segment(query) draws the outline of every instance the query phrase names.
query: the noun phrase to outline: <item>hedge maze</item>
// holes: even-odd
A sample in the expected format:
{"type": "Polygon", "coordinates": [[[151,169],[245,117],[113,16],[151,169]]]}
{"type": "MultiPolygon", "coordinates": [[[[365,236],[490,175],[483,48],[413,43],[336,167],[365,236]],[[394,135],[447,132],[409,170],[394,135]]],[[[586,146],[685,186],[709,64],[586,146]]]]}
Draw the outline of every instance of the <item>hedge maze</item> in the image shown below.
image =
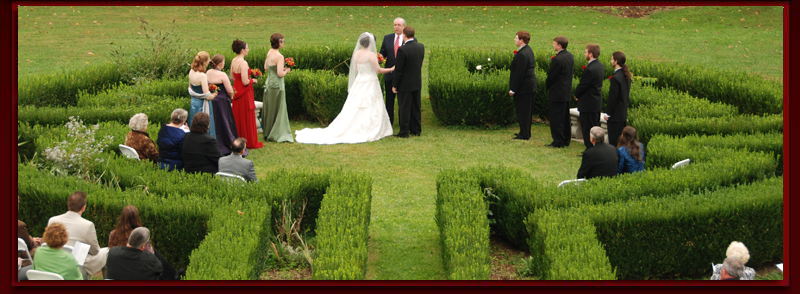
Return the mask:
{"type": "MultiPolygon", "coordinates": [[[[540,279],[588,280],[701,278],[709,276],[708,263],[724,260],[725,247],[733,240],[745,242],[753,255],[747,265],[753,267],[783,260],[783,91],[781,85],[742,73],[643,61],[628,62],[635,77],[630,96],[629,124],[636,128],[647,151],[646,172],[588,181],[566,187],[544,186],[523,171],[494,166],[444,170],[437,177],[436,220],[442,240],[444,263],[448,279],[489,279],[489,234],[495,233],[503,236],[516,246],[531,253],[530,270],[540,279]],[[671,164],[687,158],[691,159],[691,165],[670,171],[671,164]]],[[[514,53],[442,48],[436,48],[430,59],[430,97],[435,115],[445,124],[475,126],[507,125],[514,122],[513,101],[507,95],[508,67],[514,53]]],[[[538,86],[534,113],[546,117],[547,90],[543,87],[549,62],[547,52],[536,52],[538,86]]],[[[574,87],[586,61],[576,55],[574,87]]],[[[608,94],[608,82],[604,82],[603,95],[608,94]]],[[[614,72],[609,64],[605,64],[607,74],[614,72]]]]}

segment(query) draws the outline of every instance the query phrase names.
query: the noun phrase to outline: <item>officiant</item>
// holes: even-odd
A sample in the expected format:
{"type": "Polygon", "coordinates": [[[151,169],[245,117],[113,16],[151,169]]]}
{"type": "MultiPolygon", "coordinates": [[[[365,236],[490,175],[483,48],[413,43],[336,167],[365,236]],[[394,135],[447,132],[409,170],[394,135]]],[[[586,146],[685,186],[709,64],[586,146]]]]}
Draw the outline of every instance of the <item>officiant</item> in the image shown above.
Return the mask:
{"type": "MultiPolygon", "coordinates": [[[[379,52],[386,60],[384,67],[387,68],[395,67],[397,51],[399,47],[403,46],[403,30],[406,26],[406,21],[402,18],[398,17],[394,21],[393,25],[394,29],[394,33],[386,35],[385,36],[379,52]]],[[[384,74],[385,92],[385,103],[390,122],[390,125],[393,125],[395,100],[396,94],[391,91],[392,85],[393,73],[392,72],[384,74]]]]}

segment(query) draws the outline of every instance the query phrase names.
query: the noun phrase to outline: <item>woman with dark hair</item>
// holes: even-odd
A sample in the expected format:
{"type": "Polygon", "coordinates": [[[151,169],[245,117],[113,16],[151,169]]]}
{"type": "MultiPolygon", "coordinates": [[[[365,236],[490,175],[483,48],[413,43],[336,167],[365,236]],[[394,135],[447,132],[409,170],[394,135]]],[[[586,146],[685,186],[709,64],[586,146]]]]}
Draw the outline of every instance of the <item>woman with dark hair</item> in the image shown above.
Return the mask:
{"type": "Polygon", "coordinates": [[[60,223],[53,223],[45,229],[42,239],[47,245],[38,248],[37,252],[34,256],[33,269],[36,270],[54,273],[61,275],[66,280],[83,280],[82,272],[74,256],[61,248],[68,242],[69,236],[67,231],[64,225],[60,223]]]}
{"type": "Polygon", "coordinates": [[[279,51],[284,45],[284,37],[281,33],[276,33],[271,36],[270,41],[272,47],[267,54],[264,67],[269,72],[267,81],[264,90],[262,113],[262,124],[264,141],[283,142],[294,142],[289,123],[285,94],[284,76],[290,72],[292,68],[284,67],[284,57],[279,51]]]}
{"type": "Polygon", "coordinates": [[[238,135],[247,139],[247,149],[253,149],[262,148],[263,144],[258,141],[258,136],[256,124],[255,103],[254,98],[253,85],[257,83],[257,79],[249,79],[252,72],[244,58],[249,52],[249,46],[243,41],[236,39],[232,45],[232,49],[237,55],[231,62],[230,78],[234,81],[233,85],[234,91],[232,96],[232,111],[238,135]]]}
{"type": "Polygon", "coordinates": [[[213,174],[218,172],[218,161],[221,156],[220,150],[216,140],[208,134],[209,126],[209,115],[203,112],[195,114],[189,133],[186,134],[184,141],[183,150],[184,170],[188,173],[195,173],[200,172],[213,174]]]}
{"type": "Polygon", "coordinates": [[[179,108],[173,111],[169,123],[163,125],[158,134],[157,142],[159,149],[159,155],[158,160],[160,169],[175,170],[183,170],[184,167],[182,153],[184,139],[186,131],[184,129],[188,114],[186,110],[179,108]]]}
{"type": "Polygon", "coordinates": [[[615,70],[613,74],[609,78],[610,85],[609,90],[608,101],[604,117],[607,121],[608,137],[609,143],[613,146],[617,146],[617,140],[621,134],[626,125],[632,74],[626,64],[626,57],[624,53],[617,51],[612,54],[611,63],[615,70]]]}
{"type": "Polygon", "coordinates": [[[211,128],[209,131],[210,136],[215,137],[214,121],[213,116],[214,111],[211,102],[216,97],[217,93],[211,93],[209,89],[208,79],[206,73],[206,69],[210,61],[210,57],[208,53],[204,51],[200,51],[195,57],[191,65],[191,69],[188,75],[190,86],[188,92],[192,99],[191,100],[190,109],[188,115],[188,122],[191,126],[193,118],[196,113],[203,112],[209,114],[211,118],[209,124],[211,128]]]}
{"type": "Polygon", "coordinates": [[[231,153],[230,147],[233,141],[239,137],[231,105],[232,102],[230,97],[233,97],[234,91],[228,76],[222,71],[225,65],[225,57],[220,54],[216,54],[211,59],[210,63],[211,69],[207,72],[208,82],[217,86],[218,90],[218,94],[212,103],[214,111],[214,117],[216,133],[216,138],[223,157],[231,153]]]}
{"type": "MultiPolygon", "coordinates": [[[[115,230],[110,231],[108,247],[109,249],[116,246],[126,246],[131,233],[134,229],[143,226],[137,209],[134,205],[127,205],[122,211],[115,230]]],[[[145,244],[144,251],[155,255],[157,259],[161,262],[163,270],[159,279],[162,280],[173,280],[178,279],[177,273],[172,267],[167,260],[164,259],[160,252],[154,249],[150,241],[145,244]]]]}
{"type": "MultiPolygon", "coordinates": [[[[618,170],[618,174],[637,172],[644,171],[645,150],[642,143],[638,142],[638,138],[636,130],[630,126],[626,126],[623,130],[617,146],[618,148],[617,152],[619,156],[618,170]]],[[[609,140],[611,137],[609,134],[609,140]]]]}

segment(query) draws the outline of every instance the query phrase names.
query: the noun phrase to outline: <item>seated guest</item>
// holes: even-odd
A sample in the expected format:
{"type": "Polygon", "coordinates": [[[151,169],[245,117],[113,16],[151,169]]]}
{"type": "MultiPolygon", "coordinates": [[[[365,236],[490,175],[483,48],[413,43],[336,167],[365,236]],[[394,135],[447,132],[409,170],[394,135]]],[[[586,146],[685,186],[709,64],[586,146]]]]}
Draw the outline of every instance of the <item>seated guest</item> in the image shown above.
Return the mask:
{"type": "Polygon", "coordinates": [[[157,141],[159,149],[158,151],[159,157],[158,156],[159,167],[162,169],[168,169],[168,171],[177,170],[183,170],[184,166],[182,155],[183,143],[186,132],[182,128],[185,124],[188,114],[186,110],[179,108],[173,111],[171,115],[170,123],[163,125],[159,132],[157,141]]]}
{"type": "MultiPolygon", "coordinates": [[[[68,205],[69,211],[64,214],[52,217],[48,220],[48,226],[54,223],[59,223],[63,224],[67,231],[69,238],[66,244],[73,247],[77,240],[90,246],[89,251],[84,263],[84,269],[88,275],[90,277],[99,272],[105,265],[108,248],[100,248],[98,241],[94,223],[81,217],[86,210],[87,194],[81,191],[77,191],[68,197],[68,205]]],[[[50,243],[45,240],[46,243],[50,243]]]]}
{"type": "Polygon", "coordinates": [[[632,126],[627,126],[622,130],[622,134],[618,139],[618,147],[617,152],[619,156],[619,161],[617,173],[620,174],[644,171],[644,167],[645,151],[642,143],[638,142],[638,138],[636,130],[632,126]]]}
{"type": "Polygon", "coordinates": [[[602,127],[592,127],[590,130],[590,139],[593,147],[586,150],[583,155],[581,165],[577,174],[577,178],[581,178],[590,179],[596,177],[611,177],[616,175],[619,160],[616,148],[604,142],[605,132],[602,127]]]}
{"type": "MultiPolygon", "coordinates": [[[[738,276],[739,279],[744,280],[752,280],[755,276],[755,270],[752,268],[743,265],[749,261],[750,256],[748,250],[743,243],[737,241],[733,241],[729,246],[726,252],[726,258],[734,258],[738,260],[741,264],[743,268],[741,275],[738,276]]],[[[722,276],[722,272],[724,268],[724,264],[719,264],[713,265],[713,272],[712,276],[709,280],[717,280],[724,279],[722,276]]],[[[731,274],[730,269],[727,274],[731,274]]],[[[724,261],[727,262],[727,259],[724,261]]]]}
{"type": "Polygon", "coordinates": [[[720,271],[720,276],[719,280],[739,280],[743,277],[744,271],[744,266],[740,260],[733,257],[729,257],[724,260],[723,265],[720,271]]]}
{"type": "Polygon", "coordinates": [[[199,172],[206,173],[218,173],[218,161],[221,156],[221,154],[215,138],[208,134],[209,126],[209,116],[207,113],[199,112],[194,117],[190,128],[190,132],[185,135],[183,150],[184,171],[188,173],[195,173],[199,172]]]}
{"type": "Polygon", "coordinates": [[[129,124],[131,131],[126,136],[125,145],[130,147],[136,150],[141,160],[147,159],[154,163],[158,162],[159,153],[153,141],[146,132],[148,121],[147,115],[143,113],[137,113],[130,119],[129,124]]]}
{"type": "Polygon", "coordinates": [[[256,176],[253,162],[247,159],[241,158],[246,148],[246,138],[240,137],[232,141],[231,149],[232,153],[225,157],[219,158],[219,172],[223,172],[235,174],[242,176],[248,181],[252,181],[259,182],[256,176]]]}
{"type": "MultiPolygon", "coordinates": [[[[40,238],[31,237],[28,231],[26,224],[20,220],[18,220],[18,238],[23,239],[26,244],[27,249],[31,256],[30,256],[24,251],[18,251],[19,268],[18,269],[18,281],[23,280],[27,280],[27,271],[33,267],[31,263],[33,255],[35,255],[36,248],[40,246],[42,242],[40,238]]],[[[18,197],[18,203],[19,201],[19,195],[18,197]]]]}
{"type": "Polygon", "coordinates": [[[66,280],[82,280],[83,278],[79,265],[74,256],[68,252],[65,251],[61,248],[68,242],[69,235],[64,225],[59,223],[53,223],[46,228],[43,237],[43,241],[48,245],[39,248],[37,253],[34,258],[33,269],[36,270],[54,273],[61,275],[66,280]]]}
{"type": "Polygon", "coordinates": [[[117,246],[110,249],[108,254],[107,263],[107,273],[109,279],[118,280],[157,280],[161,274],[162,270],[162,263],[152,254],[147,254],[144,250],[150,238],[150,233],[148,229],[144,227],[138,227],[132,231],[125,246],[117,246]]]}
{"type": "MultiPolygon", "coordinates": [[[[142,227],[142,223],[137,209],[134,205],[129,205],[124,207],[120,216],[118,219],[118,223],[114,230],[110,231],[108,247],[109,248],[109,255],[113,247],[121,246],[123,247],[128,244],[128,240],[132,231],[139,227],[142,227]]],[[[154,256],[161,262],[163,269],[161,276],[158,278],[161,280],[173,280],[178,279],[177,273],[172,267],[164,258],[159,251],[155,250],[150,241],[146,241],[144,249],[141,250],[154,256]]]]}

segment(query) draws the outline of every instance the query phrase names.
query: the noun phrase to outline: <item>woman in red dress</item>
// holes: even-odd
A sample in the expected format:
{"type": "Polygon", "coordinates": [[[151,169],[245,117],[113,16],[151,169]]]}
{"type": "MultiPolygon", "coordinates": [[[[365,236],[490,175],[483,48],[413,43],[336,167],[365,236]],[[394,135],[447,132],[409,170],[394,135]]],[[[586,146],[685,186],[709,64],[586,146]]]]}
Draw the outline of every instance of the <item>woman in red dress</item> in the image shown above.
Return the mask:
{"type": "Polygon", "coordinates": [[[243,58],[249,53],[249,46],[244,42],[237,39],[232,43],[232,49],[238,55],[231,62],[231,69],[230,76],[234,83],[235,94],[232,100],[232,109],[238,135],[247,139],[247,149],[255,149],[263,147],[262,143],[258,141],[255,110],[253,85],[258,81],[250,78],[251,71],[248,64],[243,58]]]}

